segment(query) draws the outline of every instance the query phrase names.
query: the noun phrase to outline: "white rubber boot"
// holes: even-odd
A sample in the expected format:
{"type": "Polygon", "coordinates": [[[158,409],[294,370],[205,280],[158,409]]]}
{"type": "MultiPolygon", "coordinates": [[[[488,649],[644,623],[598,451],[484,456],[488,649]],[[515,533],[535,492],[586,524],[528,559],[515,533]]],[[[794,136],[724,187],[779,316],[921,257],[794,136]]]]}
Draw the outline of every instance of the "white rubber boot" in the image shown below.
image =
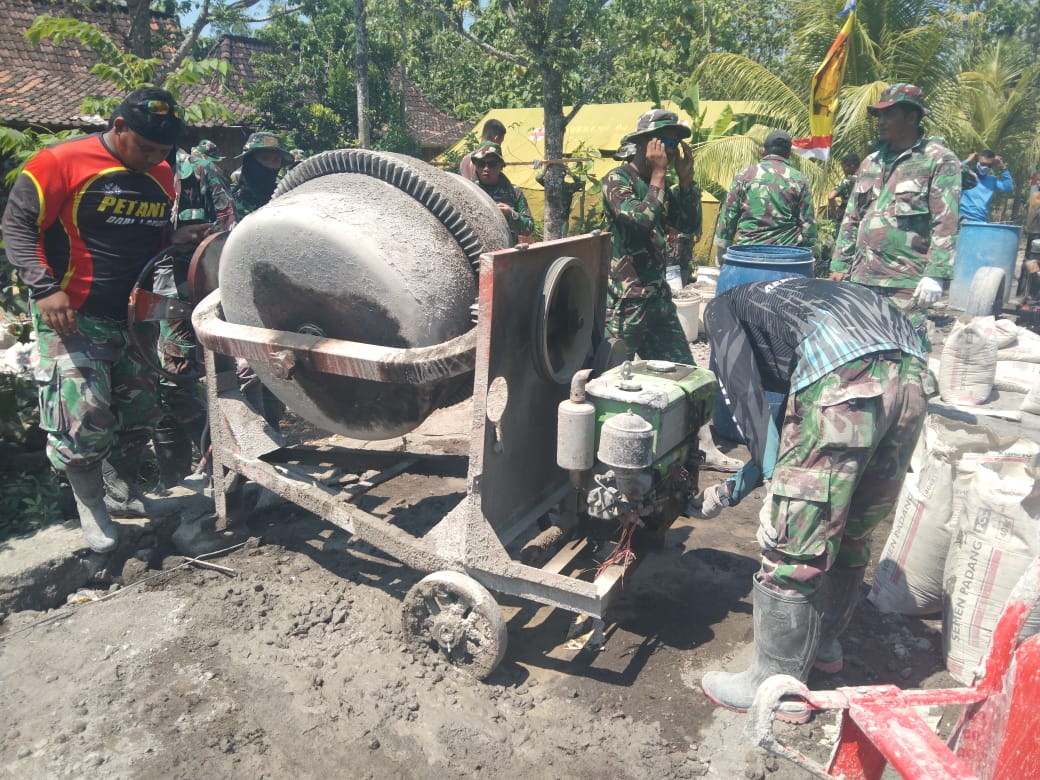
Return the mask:
{"type": "Polygon", "coordinates": [[[710,428],[710,423],[705,423],[698,432],[698,446],[704,457],[702,468],[710,469],[723,472],[734,473],[740,470],[744,465],[742,461],[729,457],[720,451],[714,441],[710,428]]]}

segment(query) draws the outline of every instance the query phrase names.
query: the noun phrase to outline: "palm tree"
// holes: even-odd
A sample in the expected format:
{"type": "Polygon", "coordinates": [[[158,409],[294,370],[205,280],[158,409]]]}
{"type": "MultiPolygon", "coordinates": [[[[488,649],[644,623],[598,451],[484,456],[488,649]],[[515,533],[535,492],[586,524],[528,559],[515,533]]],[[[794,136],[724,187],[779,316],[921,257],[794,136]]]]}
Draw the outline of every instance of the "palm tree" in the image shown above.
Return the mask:
{"type": "MultiPolygon", "coordinates": [[[[956,65],[964,42],[962,31],[968,16],[950,13],[947,4],[939,0],[877,0],[857,9],[839,108],[835,122],[831,164],[822,165],[815,162],[793,160],[809,177],[819,203],[841,171],[836,161],[847,152],[867,153],[873,134],[873,123],[866,109],[891,82],[907,81],[924,88],[932,110],[929,133],[941,135],[962,122],[963,112],[958,108],[961,92],[956,65]]],[[[716,190],[721,174],[728,170],[730,176],[758,159],[758,147],[769,128],[786,128],[795,138],[809,135],[808,89],[811,77],[844,22],[837,17],[844,4],[843,0],[799,0],[791,5],[795,31],[782,73],[774,73],[740,54],[718,53],[707,56],[692,76],[709,92],[722,99],[751,101],[758,106],[758,123],[745,139],[729,138],[705,143],[697,149],[697,165],[701,185],[716,190]]]]}
{"type": "Polygon", "coordinates": [[[996,150],[1005,161],[1018,188],[1012,200],[1012,219],[1016,219],[1023,188],[1040,155],[1040,66],[1024,46],[1000,39],[971,56],[959,78],[961,88],[959,120],[949,139],[956,149],[965,153],[986,148],[996,150]]]}

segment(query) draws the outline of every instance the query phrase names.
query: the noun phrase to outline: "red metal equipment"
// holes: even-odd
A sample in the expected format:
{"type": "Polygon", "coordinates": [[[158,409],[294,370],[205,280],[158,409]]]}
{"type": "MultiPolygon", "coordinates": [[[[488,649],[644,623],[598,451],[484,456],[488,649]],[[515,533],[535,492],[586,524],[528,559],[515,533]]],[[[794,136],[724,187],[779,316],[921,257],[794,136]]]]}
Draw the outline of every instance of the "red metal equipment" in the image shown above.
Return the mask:
{"type": "Polygon", "coordinates": [[[812,691],[791,676],[777,675],[763,682],[748,713],[747,731],[754,742],[768,751],[788,759],[816,777],[852,780],[878,780],[889,763],[902,777],[917,780],[998,780],[1040,777],[1040,638],[1040,634],[1021,640],[1020,633],[1028,617],[1040,602],[1040,557],[1036,558],[1017,583],[995,628],[989,651],[972,685],[964,688],[904,691],[891,685],[845,687],[830,691],[812,691]],[[793,697],[803,699],[814,710],[841,710],[839,737],[826,768],[779,740],[772,730],[772,719],[782,700],[793,697]],[[938,705],[964,705],[964,710],[948,741],[942,741],[913,708],[938,705]]]}

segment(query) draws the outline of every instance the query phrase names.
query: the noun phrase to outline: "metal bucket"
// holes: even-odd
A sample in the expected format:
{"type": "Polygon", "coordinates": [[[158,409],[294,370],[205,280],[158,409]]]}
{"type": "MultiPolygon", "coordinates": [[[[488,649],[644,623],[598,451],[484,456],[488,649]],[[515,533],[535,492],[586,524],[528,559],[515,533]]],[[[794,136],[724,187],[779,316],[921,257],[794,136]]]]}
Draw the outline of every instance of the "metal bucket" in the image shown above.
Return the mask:
{"type": "Polygon", "coordinates": [[[971,297],[972,280],[979,269],[986,267],[1000,268],[1005,273],[1004,304],[1008,301],[1011,292],[1021,235],[1021,227],[1016,225],[971,221],[963,221],[960,226],[957,248],[949,294],[949,308],[966,311],[971,297]]]}

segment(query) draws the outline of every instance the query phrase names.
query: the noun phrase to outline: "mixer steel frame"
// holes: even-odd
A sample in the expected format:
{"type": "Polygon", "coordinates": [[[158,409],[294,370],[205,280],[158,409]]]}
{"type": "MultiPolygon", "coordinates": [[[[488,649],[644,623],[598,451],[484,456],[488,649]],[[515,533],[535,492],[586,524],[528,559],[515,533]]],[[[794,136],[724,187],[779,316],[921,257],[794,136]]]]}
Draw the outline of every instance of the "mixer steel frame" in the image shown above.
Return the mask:
{"type": "MultiPolygon", "coordinates": [[[[577,513],[576,494],[567,474],[555,464],[556,408],[568,396],[569,385],[541,377],[533,365],[533,334],[547,270],[561,257],[577,257],[593,282],[596,296],[589,359],[601,340],[611,246],[609,235],[591,234],[481,255],[477,325],[462,337],[433,347],[406,350],[235,325],[223,320],[217,289],[198,305],[192,318],[200,343],[206,347],[206,378],[212,440],[214,492],[218,522],[228,524],[228,497],[240,474],[421,572],[453,571],[464,573],[487,589],[600,619],[618,590],[627,567],[615,564],[591,580],[564,573],[592,542],[579,538],[565,544],[540,568],[515,561],[506,547],[541,530],[537,524],[551,510],[562,514],[577,513]],[[317,455],[297,445],[289,447],[239,391],[231,355],[265,362],[286,379],[303,370],[387,381],[430,381],[474,371],[473,414],[466,497],[420,538],[350,503],[351,496],[314,478],[298,461],[318,457],[326,464],[335,456],[327,446],[317,455]],[[488,416],[488,393],[494,379],[505,385],[508,401],[494,423],[488,416]]],[[[405,472],[424,456],[345,449],[345,455],[384,463],[376,482],[405,472]]]]}

